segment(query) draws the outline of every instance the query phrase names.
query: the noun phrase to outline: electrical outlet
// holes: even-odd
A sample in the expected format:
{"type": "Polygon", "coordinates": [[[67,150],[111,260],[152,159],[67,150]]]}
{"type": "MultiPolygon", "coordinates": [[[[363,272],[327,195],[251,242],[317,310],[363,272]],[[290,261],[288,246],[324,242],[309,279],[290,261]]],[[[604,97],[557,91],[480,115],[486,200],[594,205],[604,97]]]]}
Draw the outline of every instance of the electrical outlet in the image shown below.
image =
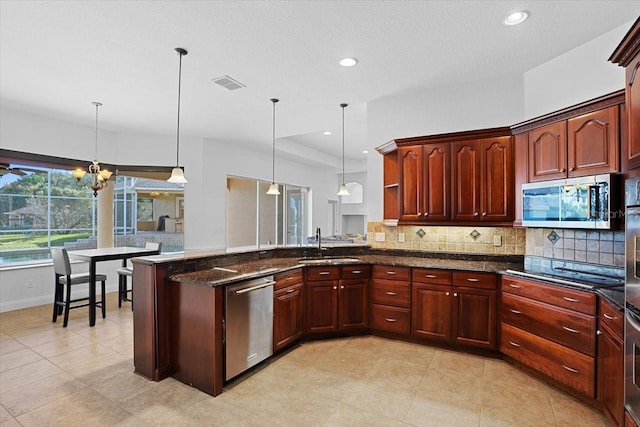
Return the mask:
{"type": "Polygon", "coordinates": [[[398,233],[398,242],[402,242],[401,243],[405,242],[405,233],[398,233]]]}
{"type": "Polygon", "coordinates": [[[385,233],[381,232],[377,232],[379,233],[375,233],[375,241],[378,242],[384,242],[385,240],[385,233]]]}
{"type": "Polygon", "coordinates": [[[498,247],[502,245],[502,237],[499,235],[495,235],[494,234],[493,239],[494,246],[498,247]]]}

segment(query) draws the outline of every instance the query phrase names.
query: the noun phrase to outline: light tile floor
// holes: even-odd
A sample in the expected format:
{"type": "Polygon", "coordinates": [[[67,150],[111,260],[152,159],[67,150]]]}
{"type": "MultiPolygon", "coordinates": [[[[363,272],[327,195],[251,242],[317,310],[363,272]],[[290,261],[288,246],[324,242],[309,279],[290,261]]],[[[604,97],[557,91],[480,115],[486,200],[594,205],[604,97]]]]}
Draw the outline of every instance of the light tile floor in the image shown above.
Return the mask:
{"type": "Polygon", "coordinates": [[[371,336],[304,343],[226,386],[223,394],[215,398],[170,378],[158,383],[151,382],[133,373],[132,350],[132,313],[128,306],[118,309],[114,293],[108,299],[107,319],[99,318],[94,329],[88,326],[86,308],[72,311],[69,327],[63,330],[61,321],[52,325],[50,305],[0,314],[0,426],[93,425],[153,426],[157,425],[188,426],[205,425],[228,426],[608,426],[602,415],[561,392],[501,361],[371,336]]]}

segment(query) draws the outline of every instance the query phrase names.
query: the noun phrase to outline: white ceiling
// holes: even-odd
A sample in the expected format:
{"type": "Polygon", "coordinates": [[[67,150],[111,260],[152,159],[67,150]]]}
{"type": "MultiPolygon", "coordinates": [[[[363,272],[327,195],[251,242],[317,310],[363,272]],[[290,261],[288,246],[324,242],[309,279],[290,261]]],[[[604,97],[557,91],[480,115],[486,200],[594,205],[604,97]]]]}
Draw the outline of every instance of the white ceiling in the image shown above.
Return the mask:
{"type": "Polygon", "coordinates": [[[311,150],[339,157],[341,148],[341,102],[346,102],[347,157],[358,158],[365,145],[366,103],[383,96],[423,88],[436,87],[524,72],[639,16],[640,2],[634,1],[185,1],[0,1],[0,89],[2,105],[38,112],[93,126],[95,111],[91,101],[101,101],[100,127],[114,131],[139,131],[174,135],[176,125],[178,57],[173,48],[182,47],[190,52],[183,60],[181,135],[210,137],[242,145],[271,144],[271,97],[281,98],[277,106],[277,137],[311,150]],[[500,21],[511,11],[529,9],[532,17],[519,27],[504,27],[500,21]],[[231,92],[211,82],[212,78],[227,74],[247,86],[231,92]],[[348,70],[337,65],[340,58],[347,56],[358,57],[360,64],[348,70]],[[321,135],[324,129],[333,131],[331,138],[321,135]]]}

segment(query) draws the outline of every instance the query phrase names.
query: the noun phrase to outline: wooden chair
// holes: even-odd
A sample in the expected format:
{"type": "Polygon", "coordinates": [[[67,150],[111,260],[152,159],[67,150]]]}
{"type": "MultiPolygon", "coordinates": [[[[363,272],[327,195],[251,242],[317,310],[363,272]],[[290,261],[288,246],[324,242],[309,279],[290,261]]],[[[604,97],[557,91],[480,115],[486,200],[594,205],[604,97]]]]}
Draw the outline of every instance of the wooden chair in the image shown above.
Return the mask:
{"type": "MultiPolygon", "coordinates": [[[[127,286],[127,277],[132,277],[133,272],[132,267],[127,266],[123,266],[117,270],[118,275],[118,306],[121,307],[123,301],[127,301],[131,302],[131,309],[133,309],[132,287],[130,290],[127,286]],[[131,296],[128,295],[131,293],[131,296]]],[[[158,242],[145,242],[145,249],[150,249],[157,250],[159,254],[161,250],[162,243],[158,242]]]]}
{"type": "MultiPolygon", "coordinates": [[[[85,283],[91,286],[89,273],[72,273],[69,257],[66,248],[50,248],[54,265],[55,279],[55,290],[52,322],[56,322],[58,315],[62,314],[64,309],[64,316],[63,327],[67,327],[69,315],[69,310],[89,306],[88,302],[81,304],[73,304],[82,301],[88,301],[89,297],[71,299],[71,290],[72,286],[85,283]]],[[[106,296],[105,289],[107,276],[103,274],[96,274],[96,282],[101,281],[101,300],[95,303],[96,307],[101,307],[102,313],[102,317],[106,318],[106,296]]]]}

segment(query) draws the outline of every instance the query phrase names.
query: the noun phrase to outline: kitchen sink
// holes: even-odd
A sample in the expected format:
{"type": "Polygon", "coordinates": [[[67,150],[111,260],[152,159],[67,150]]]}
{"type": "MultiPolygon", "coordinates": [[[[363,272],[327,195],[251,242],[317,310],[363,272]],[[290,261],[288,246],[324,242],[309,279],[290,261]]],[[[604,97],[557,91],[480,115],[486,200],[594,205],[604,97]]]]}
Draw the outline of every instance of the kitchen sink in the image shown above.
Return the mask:
{"type": "Polygon", "coordinates": [[[325,257],[321,258],[305,258],[299,259],[300,264],[317,265],[339,264],[350,263],[354,263],[361,262],[361,260],[357,258],[347,257],[325,257]]]}

